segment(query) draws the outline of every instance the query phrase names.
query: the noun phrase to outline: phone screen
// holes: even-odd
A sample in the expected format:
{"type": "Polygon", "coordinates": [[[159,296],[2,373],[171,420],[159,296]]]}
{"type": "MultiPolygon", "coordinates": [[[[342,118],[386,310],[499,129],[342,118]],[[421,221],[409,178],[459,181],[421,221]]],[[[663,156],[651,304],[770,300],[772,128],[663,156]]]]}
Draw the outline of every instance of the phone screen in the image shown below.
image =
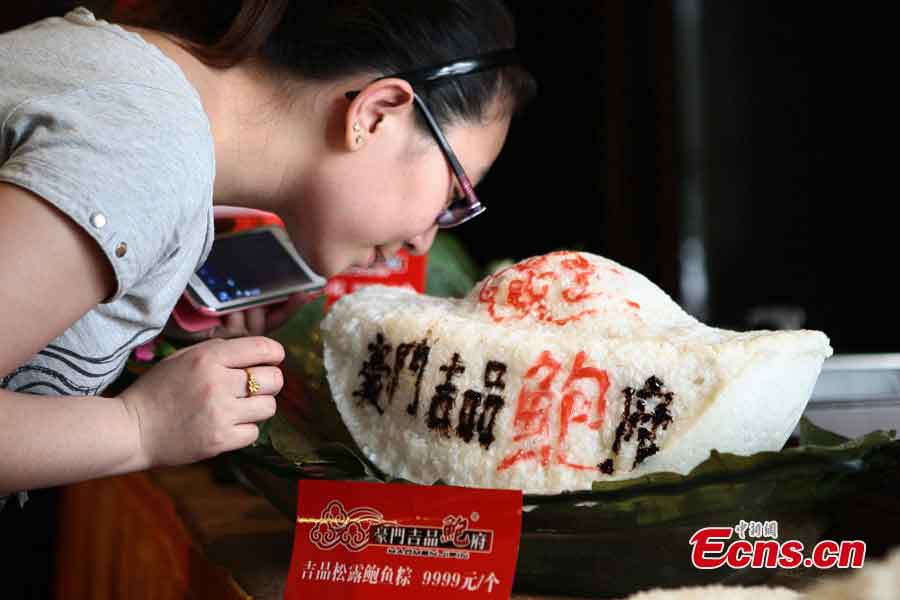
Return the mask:
{"type": "Polygon", "coordinates": [[[313,281],[292,258],[272,234],[265,230],[238,236],[223,237],[215,240],[207,260],[197,273],[201,281],[220,302],[253,298],[271,291],[309,283],[313,281]]]}

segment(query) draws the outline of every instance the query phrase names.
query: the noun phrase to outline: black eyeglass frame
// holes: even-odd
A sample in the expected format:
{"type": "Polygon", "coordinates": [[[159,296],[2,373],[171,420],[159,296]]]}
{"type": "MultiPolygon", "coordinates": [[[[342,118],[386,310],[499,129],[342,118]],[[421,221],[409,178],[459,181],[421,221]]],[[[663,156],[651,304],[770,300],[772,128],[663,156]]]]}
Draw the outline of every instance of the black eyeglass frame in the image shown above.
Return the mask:
{"type": "MultiPolygon", "coordinates": [[[[464,198],[455,200],[437,216],[436,223],[440,229],[447,229],[459,226],[484,212],[486,208],[480,201],[471,182],[432,113],[414,88],[447,78],[462,76],[490,69],[520,63],[516,50],[509,49],[491,52],[441,65],[381,77],[373,81],[391,78],[398,78],[409,82],[413,87],[414,103],[420,109],[431,132],[452,170],[462,191],[464,198]]],[[[351,101],[361,92],[357,90],[345,93],[346,98],[351,101]]]]}

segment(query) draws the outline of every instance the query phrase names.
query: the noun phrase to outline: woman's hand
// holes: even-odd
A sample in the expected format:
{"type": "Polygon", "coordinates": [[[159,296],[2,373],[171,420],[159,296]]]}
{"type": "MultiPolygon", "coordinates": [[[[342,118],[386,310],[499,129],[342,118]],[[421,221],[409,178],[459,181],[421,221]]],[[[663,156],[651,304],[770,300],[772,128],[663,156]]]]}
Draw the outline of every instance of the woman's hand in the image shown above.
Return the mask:
{"type": "Polygon", "coordinates": [[[276,411],[275,395],[282,389],[283,377],[278,365],[284,358],[284,349],[277,341],[261,337],[245,337],[231,340],[214,339],[183,349],[159,363],[119,395],[139,432],[142,461],[149,466],[172,465],[190,463],[251,444],[259,436],[256,423],[272,417],[276,411]],[[244,369],[248,369],[260,385],[260,390],[251,396],[248,392],[248,376],[244,369]]]}
{"type": "Polygon", "coordinates": [[[225,315],[221,319],[223,324],[209,332],[208,336],[227,338],[264,335],[276,329],[282,325],[294,315],[300,307],[313,301],[319,295],[300,292],[289,297],[287,301],[279,304],[251,308],[246,310],[225,315]]]}
{"type": "Polygon", "coordinates": [[[189,342],[207,340],[215,338],[230,338],[265,335],[277,329],[291,318],[302,306],[311,302],[320,296],[321,292],[308,293],[304,292],[298,292],[282,303],[246,309],[247,310],[226,314],[220,318],[221,324],[213,328],[199,331],[189,332],[182,329],[171,317],[162,334],[166,337],[189,342]]]}

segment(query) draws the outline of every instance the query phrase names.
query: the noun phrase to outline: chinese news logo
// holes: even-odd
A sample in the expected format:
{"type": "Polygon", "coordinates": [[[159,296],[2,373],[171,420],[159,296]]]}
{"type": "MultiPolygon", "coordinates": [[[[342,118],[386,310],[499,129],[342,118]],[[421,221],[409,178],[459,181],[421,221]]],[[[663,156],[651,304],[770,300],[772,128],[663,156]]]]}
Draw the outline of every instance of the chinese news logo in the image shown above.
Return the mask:
{"type": "Polygon", "coordinates": [[[863,567],[867,544],[861,540],[843,541],[824,540],[817,543],[806,556],[803,542],[796,540],[778,540],[778,521],[757,522],[741,520],[737,525],[726,527],[708,527],[698,530],[690,539],[692,564],[698,569],[708,570],[726,567],[734,569],[751,568],[755,569],[770,568],[794,569],[800,567],[824,569],[857,569],[863,567]]]}

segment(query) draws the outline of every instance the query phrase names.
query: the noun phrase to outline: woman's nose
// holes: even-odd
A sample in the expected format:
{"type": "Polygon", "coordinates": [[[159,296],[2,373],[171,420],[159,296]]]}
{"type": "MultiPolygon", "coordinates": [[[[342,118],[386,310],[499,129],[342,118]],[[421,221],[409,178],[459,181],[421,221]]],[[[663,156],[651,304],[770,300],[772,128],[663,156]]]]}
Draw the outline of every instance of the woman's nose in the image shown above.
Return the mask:
{"type": "Polygon", "coordinates": [[[426,254],[432,245],[438,229],[437,225],[423,233],[408,240],[404,243],[404,247],[413,255],[422,255],[426,254]]]}

